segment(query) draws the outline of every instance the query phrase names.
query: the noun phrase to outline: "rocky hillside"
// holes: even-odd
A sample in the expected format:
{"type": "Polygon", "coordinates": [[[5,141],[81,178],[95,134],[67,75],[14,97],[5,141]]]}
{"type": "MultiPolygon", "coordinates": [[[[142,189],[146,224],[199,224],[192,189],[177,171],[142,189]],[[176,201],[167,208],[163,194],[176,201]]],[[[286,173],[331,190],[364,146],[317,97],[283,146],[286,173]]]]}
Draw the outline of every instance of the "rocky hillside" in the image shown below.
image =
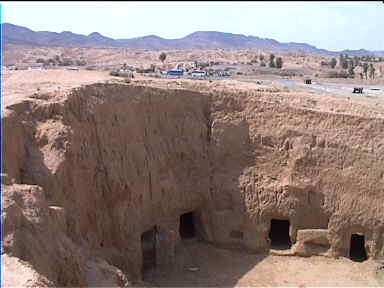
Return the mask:
{"type": "Polygon", "coordinates": [[[99,48],[114,47],[156,50],[181,49],[194,49],[205,50],[210,49],[255,50],[259,49],[280,52],[292,51],[316,54],[322,54],[335,55],[348,52],[349,55],[356,55],[358,56],[370,54],[379,55],[384,55],[384,51],[350,50],[337,52],[320,49],[305,43],[293,43],[295,42],[283,43],[272,39],[213,31],[198,31],[178,39],[165,39],[155,35],[151,35],[142,37],[127,39],[114,39],[106,37],[96,32],[86,35],[76,34],[69,31],[65,31],[60,33],[44,31],[33,31],[27,28],[7,23],[2,24],[4,35],[4,42],[6,46],[11,45],[41,46],[62,47],[88,47],[99,48]]]}

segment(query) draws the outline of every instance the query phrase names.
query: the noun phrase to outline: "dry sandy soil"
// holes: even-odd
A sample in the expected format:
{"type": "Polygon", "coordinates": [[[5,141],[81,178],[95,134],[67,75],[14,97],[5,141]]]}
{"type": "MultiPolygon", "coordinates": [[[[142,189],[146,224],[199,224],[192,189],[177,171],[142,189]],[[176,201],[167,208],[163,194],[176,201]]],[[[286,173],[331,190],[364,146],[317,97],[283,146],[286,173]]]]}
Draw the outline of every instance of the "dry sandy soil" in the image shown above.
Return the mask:
{"type": "Polygon", "coordinates": [[[155,285],[165,287],[197,287],[218,286],[222,287],[245,286],[273,286],[296,286],[300,287],[311,286],[381,286],[376,273],[377,263],[374,261],[354,262],[346,258],[333,259],[317,256],[306,258],[287,256],[261,255],[253,255],[238,251],[222,249],[194,240],[186,240],[178,247],[175,266],[168,269],[158,269],[154,271],[149,271],[146,280],[155,285]]]}
{"type": "MultiPolygon", "coordinates": [[[[259,99],[282,104],[288,104],[295,107],[301,107],[307,109],[337,113],[357,115],[367,117],[384,117],[384,95],[382,91],[375,94],[375,98],[369,97],[357,96],[349,92],[337,93],[331,93],[325,89],[317,91],[302,84],[302,81],[298,80],[292,81],[290,85],[286,85],[286,80],[277,79],[270,81],[264,81],[262,85],[256,83],[255,79],[245,82],[243,78],[212,80],[166,79],[159,79],[136,75],[130,84],[135,85],[153,86],[167,88],[190,89],[204,91],[233,91],[237,90],[244,91],[254,91],[259,94],[259,99]],[[273,92],[263,94],[259,92],[273,92]]],[[[5,106],[10,105],[29,97],[37,98],[46,93],[52,92],[51,97],[58,99],[64,96],[70,88],[78,87],[84,85],[99,82],[124,82],[122,78],[110,76],[107,71],[90,71],[82,70],[78,71],[60,70],[44,70],[42,71],[6,71],[4,75],[4,102],[5,106]]],[[[322,82],[323,87],[327,88],[327,82],[322,82]]],[[[344,85],[342,81],[338,81],[338,85],[344,85]]],[[[346,87],[351,83],[345,83],[346,87]]]]}
{"type": "Polygon", "coordinates": [[[93,71],[79,71],[57,70],[44,70],[42,71],[5,71],[3,78],[4,82],[3,88],[5,92],[4,103],[6,106],[16,102],[34,93],[39,93],[54,92],[58,94],[76,86],[93,83],[112,78],[108,74],[107,72],[93,71]]]}
{"type": "MultiPolygon", "coordinates": [[[[148,66],[151,64],[160,64],[159,57],[160,51],[150,51],[129,49],[111,48],[51,48],[53,47],[46,48],[42,47],[36,48],[19,47],[5,50],[4,61],[5,65],[12,64],[18,65],[27,64],[35,64],[38,58],[48,59],[57,55],[74,59],[85,59],[89,65],[105,66],[112,65],[120,65],[124,62],[129,65],[144,66],[148,66]]],[[[268,61],[269,51],[252,51],[248,50],[242,51],[218,50],[206,50],[202,51],[196,50],[176,50],[166,51],[167,57],[165,62],[174,64],[183,61],[187,62],[200,61],[221,61],[226,63],[241,62],[247,62],[257,57],[262,53],[265,57],[264,61],[268,61]]],[[[324,56],[316,56],[306,57],[303,55],[295,53],[284,53],[283,55],[290,68],[308,67],[330,57],[324,56]]],[[[274,53],[277,56],[281,55],[274,53]]]]}
{"type": "MultiPolygon", "coordinates": [[[[35,65],[38,58],[46,59],[53,58],[58,55],[63,58],[69,58],[75,60],[83,59],[87,62],[87,66],[95,66],[101,69],[110,69],[119,67],[124,63],[130,66],[144,68],[148,68],[152,65],[163,69],[168,68],[173,68],[178,64],[182,63],[189,65],[197,61],[210,62],[208,61],[221,62],[227,64],[246,64],[255,59],[259,62],[245,66],[252,70],[253,68],[257,70],[260,65],[259,55],[263,54],[265,58],[264,62],[268,64],[270,51],[257,51],[245,50],[241,51],[221,50],[222,49],[198,51],[200,50],[174,50],[166,51],[167,57],[163,65],[159,59],[160,51],[153,51],[117,48],[65,48],[59,47],[55,48],[49,47],[50,48],[40,47],[36,48],[22,47],[23,46],[4,50],[4,64],[7,65],[13,64],[22,66],[35,65]]],[[[297,70],[299,74],[315,76],[316,74],[320,75],[326,72],[338,70],[338,65],[335,70],[320,65],[321,61],[329,61],[333,57],[328,56],[312,55],[305,55],[301,53],[272,53],[277,57],[282,57],[284,62],[283,69],[290,69],[297,70]]],[[[384,69],[384,63],[375,63],[377,76],[381,77],[378,81],[383,83],[384,69]]],[[[355,68],[356,77],[357,79],[361,68],[355,68]]]]}

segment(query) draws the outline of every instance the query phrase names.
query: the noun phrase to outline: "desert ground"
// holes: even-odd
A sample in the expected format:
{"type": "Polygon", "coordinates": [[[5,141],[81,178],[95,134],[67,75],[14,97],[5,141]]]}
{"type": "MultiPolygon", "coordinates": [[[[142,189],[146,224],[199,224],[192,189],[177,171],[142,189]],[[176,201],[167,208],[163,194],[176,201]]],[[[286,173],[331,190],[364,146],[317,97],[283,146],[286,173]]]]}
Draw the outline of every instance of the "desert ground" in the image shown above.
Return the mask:
{"type": "MultiPolygon", "coordinates": [[[[181,65],[181,67],[192,67],[195,61],[202,62],[213,62],[217,63],[212,68],[221,69],[227,67],[236,68],[235,71],[251,75],[264,75],[264,74],[320,78],[327,77],[327,73],[341,70],[338,64],[333,70],[327,66],[322,66],[320,62],[328,62],[333,58],[339,61],[338,56],[318,55],[313,55],[291,52],[279,53],[261,50],[242,50],[244,51],[218,49],[214,50],[173,50],[165,51],[167,56],[164,62],[159,61],[159,56],[162,51],[158,51],[112,48],[86,48],[38,47],[34,48],[21,46],[14,46],[4,50],[3,62],[5,66],[13,65],[20,66],[31,66],[38,65],[36,60],[41,59],[46,60],[58,57],[62,59],[79,60],[85,61],[86,64],[82,68],[96,69],[101,70],[109,70],[119,68],[124,64],[134,68],[146,69],[153,66],[158,70],[170,69],[181,65]],[[283,59],[283,65],[282,69],[269,69],[268,65],[269,57],[272,54],[283,59]],[[260,67],[261,62],[266,63],[266,67],[260,67]],[[260,60],[261,55],[264,59],[260,60]]],[[[376,70],[376,79],[360,81],[359,73],[363,71],[360,66],[355,68],[355,79],[346,79],[347,82],[373,84],[383,84],[384,68],[384,62],[374,63],[376,70]]],[[[339,81],[338,78],[333,81],[339,81]]]]}
{"type": "MultiPolygon", "coordinates": [[[[261,51],[169,51],[166,64],[159,63],[157,51],[134,51],[122,49],[40,48],[23,48],[6,52],[5,63],[19,65],[33,65],[37,58],[62,55],[84,59],[96,69],[74,71],[58,68],[39,71],[3,71],[4,105],[8,139],[6,160],[7,184],[6,227],[5,286],[45,285],[116,286],[199,287],[218,286],[235,287],[268,286],[312,287],[325,286],[384,286],[384,249],[382,245],[382,198],[378,191],[383,179],[381,154],[383,142],[380,123],[384,118],[384,76],[379,74],[375,80],[333,79],[317,76],[330,70],[318,64],[328,56],[309,56],[292,53],[282,55],[286,69],[298,70],[296,76],[282,77],[275,74],[245,73],[228,78],[195,80],[182,78],[155,77],[134,72],[134,79],[112,76],[108,72],[124,64],[144,68],[154,64],[161,68],[172,68],[179,63],[210,60],[251,67],[248,62],[259,55],[261,51]],[[286,207],[295,207],[310,197],[306,190],[323,195],[330,229],[315,221],[296,229],[322,228],[329,237],[329,253],[323,256],[315,255],[296,256],[303,252],[296,247],[286,256],[265,252],[250,252],[233,245],[222,245],[220,236],[205,236],[210,241],[186,240],[170,240],[166,247],[175,245],[172,265],[163,265],[147,271],[141,282],[133,282],[141,263],[137,253],[140,235],[160,218],[167,238],[172,222],[161,214],[176,207],[173,216],[202,206],[213,227],[207,235],[226,235],[220,223],[248,229],[241,213],[262,219],[250,194],[270,193],[279,204],[269,204],[275,201],[261,197],[268,219],[276,214],[293,217],[286,207]],[[359,226],[366,227],[370,256],[366,262],[355,262],[346,257],[343,239],[335,236],[339,230],[346,234],[359,226]],[[207,95],[211,95],[212,138],[212,142],[204,142],[205,125],[198,126],[207,95]],[[207,205],[204,196],[194,196],[209,190],[201,179],[211,165],[216,191],[207,205]],[[256,184],[247,184],[254,169],[269,176],[256,184]],[[285,202],[279,188],[291,186],[292,202],[285,202]],[[42,254],[52,255],[59,250],[55,269],[42,254]],[[157,172],[141,179],[140,173],[149,167],[157,172]],[[204,145],[214,145],[209,164],[204,153],[209,150],[204,145]],[[364,87],[364,94],[352,94],[354,87],[364,87]],[[151,199],[153,191],[160,193],[164,199],[151,199]],[[178,142],[184,162],[174,156],[178,151],[178,142]],[[313,77],[313,84],[304,84],[303,79],[313,77]],[[26,251],[30,242],[38,252],[26,251]],[[349,187],[349,191],[331,189],[341,186],[349,187]],[[48,239],[46,248],[40,247],[42,239],[48,239]],[[174,200],[179,190],[186,192],[174,200]],[[169,198],[164,190],[174,193],[169,198]],[[245,194],[243,201],[235,198],[245,194]],[[362,187],[369,187],[365,195],[362,187]],[[60,189],[67,184],[71,189],[60,189]]],[[[257,233],[265,233],[265,225],[258,223],[257,233]]],[[[270,247],[263,242],[259,247],[270,247]]]]}
{"type": "Polygon", "coordinates": [[[378,287],[382,285],[377,272],[378,263],[374,261],[366,261],[362,263],[358,263],[345,258],[333,259],[317,256],[304,258],[291,256],[279,256],[267,254],[251,254],[236,250],[231,250],[220,248],[195,240],[187,240],[182,243],[176,252],[175,266],[168,268],[149,270],[145,279],[156,286],[161,287],[255,287],[282,287],[286,286],[295,287],[318,287],[343,286],[378,287]]]}
{"type": "MultiPolygon", "coordinates": [[[[382,114],[384,102],[384,85],[380,84],[358,82],[354,84],[347,80],[334,81],[327,79],[314,80],[312,85],[305,85],[301,77],[294,79],[282,79],[278,77],[256,77],[240,76],[229,79],[203,80],[194,80],[179,78],[171,78],[161,79],[135,74],[135,78],[131,80],[132,84],[163,87],[184,87],[195,89],[203,89],[201,87],[210,87],[207,89],[219,89],[264,90],[276,89],[279,91],[287,93],[297,92],[294,98],[283,98],[279,95],[267,96],[278,101],[290,102],[291,104],[324,111],[331,111],[342,112],[352,109],[354,114],[366,114],[375,115],[382,114]],[[365,87],[364,94],[352,94],[354,86],[365,87]],[[356,104],[370,105],[369,111],[359,109],[359,107],[354,108],[356,104]],[[343,106],[349,105],[348,109],[343,106]]],[[[108,71],[71,71],[63,69],[56,70],[30,71],[5,71],[3,76],[4,82],[4,102],[6,106],[32,96],[41,95],[51,92],[57,97],[68,92],[72,88],[78,87],[97,82],[108,83],[121,83],[125,81],[120,77],[109,76],[108,71]]]]}

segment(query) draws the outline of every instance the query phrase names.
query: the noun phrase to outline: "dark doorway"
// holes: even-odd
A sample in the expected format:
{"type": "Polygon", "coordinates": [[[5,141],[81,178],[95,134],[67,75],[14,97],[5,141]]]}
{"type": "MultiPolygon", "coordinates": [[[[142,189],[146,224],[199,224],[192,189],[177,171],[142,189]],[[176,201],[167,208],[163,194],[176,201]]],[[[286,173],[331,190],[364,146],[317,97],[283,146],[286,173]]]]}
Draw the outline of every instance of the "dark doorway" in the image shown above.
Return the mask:
{"type": "Polygon", "coordinates": [[[155,225],[152,229],[147,231],[143,233],[141,237],[142,251],[143,262],[142,265],[142,274],[144,275],[147,271],[156,267],[156,238],[157,230],[155,225]]]}
{"type": "Polygon", "coordinates": [[[189,212],[189,213],[182,214],[180,217],[180,235],[181,239],[188,239],[193,238],[196,236],[195,225],[195,218],[193,212],[189,212]]]}
{"type": "Polygon", "coordinates": [[[282,220],[272,219],[271,222],[271,226],[269,234],[269,237],[271,241],[271,248],[274,249],[281,250],[290,249],[291,245],[291,241],[290,239],[289,232],[290,222],[287,220],[282,220]]]}
{"type": "Polygon", "coordinates": [[[365,247],[365,239],[364,235],[354,234],[351,235],[350,252],[350,259],[354,261],[361,262],[367,260],[367,255],[365,247]]]}

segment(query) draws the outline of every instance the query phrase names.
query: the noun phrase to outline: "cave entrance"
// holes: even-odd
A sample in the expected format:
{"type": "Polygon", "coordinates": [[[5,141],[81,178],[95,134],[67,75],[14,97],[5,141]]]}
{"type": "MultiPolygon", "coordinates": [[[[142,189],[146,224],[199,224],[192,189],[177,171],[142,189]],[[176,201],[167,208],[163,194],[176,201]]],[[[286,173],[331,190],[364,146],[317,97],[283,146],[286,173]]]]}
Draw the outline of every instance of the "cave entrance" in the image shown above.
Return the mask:
{"type": "Polygon", "coordinates": [[[179,230],[181,239],[187,239],[196,238],[195,216],[193,212],[189,212],[189,213],[182,214],[180,217],[180,228],[179,230]]]}
{"type": "Polygon", "coordinates": [[[357,262],[362,262],[368,259],[365,247],[365,239],[364,235],[354,234],[351,235],[350,250],[350,259],[357,262]]]}
{"type": "Polygon", "coordinates": [[[290,223],[289,220],[284,220],[272,219],[270,228],[269,237],[271,241],[271,247],[272,249],[281,250],[290,249],[291,247],[291,242],[289,234],[290,223]]]}
{"type": "Polygon", "coordinates": [[[148,271],[156,267],[156,241],[157,229],[155,225],[153,228],[143,233],[141,237],[142,253],[142,273],[143,275],[148,271]]]}

